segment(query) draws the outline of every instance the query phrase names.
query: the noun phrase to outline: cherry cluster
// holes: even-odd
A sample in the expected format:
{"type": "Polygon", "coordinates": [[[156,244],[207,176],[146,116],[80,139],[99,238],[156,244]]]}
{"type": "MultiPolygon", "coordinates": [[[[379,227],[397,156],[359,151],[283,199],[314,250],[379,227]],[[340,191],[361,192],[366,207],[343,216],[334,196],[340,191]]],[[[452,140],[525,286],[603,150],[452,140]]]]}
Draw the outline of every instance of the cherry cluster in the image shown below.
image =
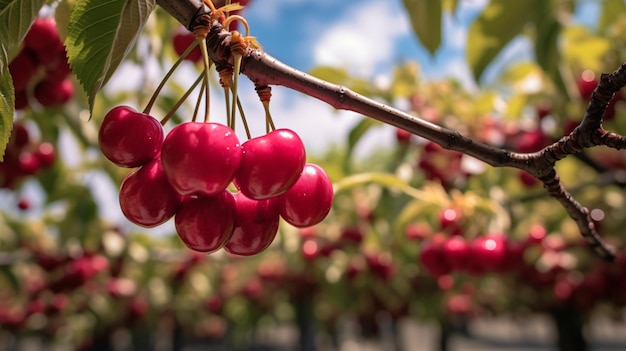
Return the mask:
{"type": "Polygon", "coordinates": [[[51,143],[31,140],[30,134],[27,128],[21,123],[14,123],[11,135],[6,150],[4,157],[4,161],[0,163],[0,188],[14,189],[24,178],[35,175],[39,172],[52,166],[55,159],[55,148],[51,143]]]}
{"type": "Polygon", "coordinates": [[[71,99],[74,93],[74,85],[68,77],[71,72],[67,59],[65,48],[58,33],[55,20],[51,18],[41,18],[36,19],[24,38],[22,49],[10,63],[8,67],[12,77],[15,91],[15,108],[19,110],[29,106],[32,96],[41,106],[48,107],[62,105],[71,99]]]}
{"type": "Polygon", "coordinates": [[[303,143],[296,133],[287,129],[276,129],[264,135],[240,142],[235,132],[228,126],[214,122],[185,122],[172,128],[166,136],[161,124],[154,117],[126,106],[118,106],[106,113],[99,132],[99,144],[104,156],[120,167],[139,167],[127,175],[121,185],[119,197],[121,210],[130,221],[144,227],[159,226],[174,216],[176,231],[185,245],[194,251],[210,253],[223,247],[229,253],[240,255],[253,255],[266,249],[276,236],[280,217],[293,226],[308,227],[321,222],[330,211],[333,198],[332,184],[327,174],[318,165],[307,163],[303,143]]]}

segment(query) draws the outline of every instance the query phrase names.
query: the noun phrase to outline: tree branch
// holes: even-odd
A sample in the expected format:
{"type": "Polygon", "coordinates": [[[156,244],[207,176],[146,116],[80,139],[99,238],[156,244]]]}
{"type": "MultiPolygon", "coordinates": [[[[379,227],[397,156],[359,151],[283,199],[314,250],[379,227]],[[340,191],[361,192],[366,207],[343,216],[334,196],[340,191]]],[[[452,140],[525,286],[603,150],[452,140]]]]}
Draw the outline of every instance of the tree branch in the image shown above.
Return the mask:
{"type": "MultiPolygon", "coordinates": [[[[573,132],[540,151],[532,153],[517,153],[487,145],[466,137],[457,132],[434,124],[415,116],[356,93],[344,87],[327,82],[304,73],[281,62],[267,53],[257,49],[247,49],[243,57],[241,72],[254,82],[257,87],[279,85],[297,91],[325,102],[336,109],[349,110],[405,130],[434,142],[447,149],[462,152],[495,167],[514,167],[525,171],[542,181],[547,192],[558,201],[577,224],[582,235],[594,251],[602,258],[612,261],[615,257],[615,249],[603,240],[596,230],[587,208],[578,203],[568,191],[562,186],[555,168],[555,163],[571,154],[578,153],[584,149],[600,145],[620,149],[626,146],[626,137],[604,130],[601,124],[603,114],[612,96],[626,84],[626,69],[624,64],[612,74],[603,74],[601,80],[593,94],[582,122],[573,132]]],[[[198,24],[207,23],[209,9],[197,0],[156,0],[158,4],[189,29],[193,29],[198,24]]],[[[224,29],[219,22],[214,21],[206,38],[210,57],[218,69],[232,66],[233,61],[230,49],[230,33],[224,29]]]]}

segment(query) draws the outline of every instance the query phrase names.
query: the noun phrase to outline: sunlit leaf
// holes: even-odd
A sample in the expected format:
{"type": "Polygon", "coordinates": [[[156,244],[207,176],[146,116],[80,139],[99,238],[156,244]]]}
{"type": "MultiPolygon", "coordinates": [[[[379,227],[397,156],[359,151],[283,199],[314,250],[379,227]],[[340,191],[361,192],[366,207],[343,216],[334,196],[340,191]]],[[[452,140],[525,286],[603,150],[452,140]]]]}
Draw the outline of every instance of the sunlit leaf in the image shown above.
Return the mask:
{"type": "Polygon", "coordinates": [[[404,5],[408,13],[414,32],[422,44],[432,56],[441,45],[442,7],[443,7],[442,0],[403,0],[404,5]]]}
{"type": "Polygon", "coordinates": [[[604,32],[607,28],[613,24],[621,17],[626,13],[626,3],[622,0],[606,0],[602,1],[600,18],[598,22],[598,28],[600,32],[604,32]]]}
{"type": "Polygon", "coordinates": [[[467,60],[474,76],[478,80],[482,75],[486,68],[496,57],[509,42],[521,33],[524,27],[534,16],[536,9],[535,1],[522,1],[492,0],[484,9],[479,16],[471,25],[469,30],[466,54],[467,60]]]}
{"type": "Polygon", "coordinates": [[[371,118],[364,118],[352,128],[349,134],[348,139],[348,144],[346,154],[346,161],[343,163],[344,167],[344,171],[348,171],[350,164],[349,160],[352,160],[352,155],[355,148],[358,143],[367,132],[373,127],[377,125],[381,125],[381,123],[371,118]]]}
{"type": "Polygon", "coordinates": [[[81,0],[76,3],[72,9],[70,16],[70,22],[66,44],[71,67],[87,94],[90,110],[92,110],[95,98],[98,93],[114,73],[116,69],[132,48],[145,23],[155,6],[155,0],[81,0]]]}
{"type": "Polygon", "coordinates": [[[562,29],[562,24],[557,20],[555,10],[551,7],[552,2],[547,1],[536,4],[541,7],[537,9],[535,21],[536,32],[534,40],[534,45],[536,61],[546,74],[561,91],[565,92],[566,88],[559,65],[561,56],[560,51],[559,40],[562,29]]]}
{"type": "Polygon", "coordinates": [[[566,60],[579,70],[587,69],[600,72],[603,68],[603,61],[607,54],[611,48],[612,44],[610,40],[606,38],[594,35],[585,27],[580,26],[576,27],[569,27],[563,31],[564,37],[564,46],[563,55],[566,60]]]}

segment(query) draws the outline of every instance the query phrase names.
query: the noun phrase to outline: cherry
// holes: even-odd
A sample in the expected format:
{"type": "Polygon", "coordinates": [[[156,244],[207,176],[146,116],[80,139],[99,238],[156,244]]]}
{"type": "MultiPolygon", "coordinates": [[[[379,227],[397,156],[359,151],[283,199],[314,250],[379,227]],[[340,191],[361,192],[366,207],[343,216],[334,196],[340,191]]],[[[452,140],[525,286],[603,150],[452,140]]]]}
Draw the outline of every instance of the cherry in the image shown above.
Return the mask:
{"type": "Polygon", "coordinates": [[[65,79],[61,80],[43,80],[37,83],[35,87],[34,94],[35,99],[43,106],[46,107],[61,105],[69,101],[72,97],[74,93],[74,85],[70,79],[65,79]]]}
{"type": "Polygon", "coordinates": [[[186,122],[173,128],[166,137],[162,147],[162,160],[164,168],[170,182],[177,191],[183,195],[199,194],[209,196],[221,193],[232,181],[240,165],[242,154],[238,138],[232,129],[222,124],[216,123],[186,122]]]}
{"type": "Polygon", "coordinates": [[[446,231],[452,235],[462,235],[464,217],[463,212],[457,208],[452,207],[450,208],[445,208],[439,212],[439,219],[440,229],[446,231]]]}
{"type": "Polygon", "coordinates": [[[523,133],[517,141],[515,147],[515,151],[522,153],[527,153],[534,152],[538,151],[547,146],[551,144],[552,140],[539,128],[523,133]]]}
{"type": "Polygon", "coordinates": [[[306,160],[305,148],[299,136],[293,131],[286,129],[277,129],[263,136],[251,139],[242,144],[242,155],[241,164],[234,180],[236,185],[247,197],[258,200],[277,196],[287,191],[298,179],[304,167],[306,160]]]}
{"type": "Polygon", "coordinates": [[[176,212],[182,200],[181,196],[172,188],[168,181],[162,166],[160,159],[156,158],[127,175],[121,185],[119,195],[120,208],[127,219],[136,224],[145,227],[155,227],[169,220],[176,212]]]}
{"type": "MultiPolygon", "coordinates": [[[[187,31],[183,29],[176,32],[174,35],[172,40],[174,49],[179,56],[183,54],[191,44],[193,44],[196,39],[195,34],[191,32],[187,31]]],[[[185,60],[196,62],[200,62],[202,59],[202,55],[200,47],[196,46],[185,58],[185,60]]]]}
{"type": "Polygon", "coordinates": [[[445,236],[440,233],[435,235],[431,239],[427,239],[421,242],[419,261],[424,267],[428,273],[429,273],[433,276],[438,277],[450,273],[451,269],[446,260],[443,253],[443,244],[445,241],[445,236]]]}
{"type": "Polygon", "coordinates": [[[235,227],[235,218],[236,208],[235,199],[232,193],[227,190],[222,190],[222,192],[213,196],[191,196],[184,199],[175,217],[175,225],[177,233],[185,245],[189,248],[195,251],[208,253],[213,252],[223,247],[232,235],[235,227]]]}
{"type": "Polygon", "coordinates": [[[288,223],[297,227],[305,227],[317,224],[323,220],[328,214],[331,208],[333,200],[333,187],[330,179],[323,169],[317,165],[313,164],[306,164],[300,176],[296,182],[289,190],[279,197],[278,206],[280,215],[288,223]]]}
{"type": "Polygon", "coordinates": [[[472,261],[473,263],[472,268],[477,269],[473,273],[477,274],[481,272],[495,271],[499,269],[505,258],[506,252],[506,242],[505,237],[501,234],[489,234],[475,238],[471,243],[472,261]]]}
{"type": "Polygon", "coordinates": [[[34,156],[37,158],[42,168],[47,168],[51,167],[54,163],[56,158],[55,153],[55,149],[54,145],[48,142],[41,142],[37,147],[34,152],[34,156]]]}
{"type": "Polygon", "coordinates": [[[48,50],[62,42],[59,36],[54,18],[50,18],[38,17],[34,22],[27,33],[24,39],[24,45],[30,49],[37,52],[48,50]]]}
{"type": "Polygon", "coordinates": [[[37,72],[37,64],[31,55],[26,50],[22,50],[17,55],[11,62],[8,66],[9,71],[12,77],[14,87],[15,91],[19,91],[24,90],[28,85],[32,78],[33,79],[37,72]]]}
{"type": "Polygon", "coordinates": [[[598,80],[597,80],[593,71],[586,70],[578,77],[576,83],[581,97],[583,101],[588,102],[590,99],[593,92],[598,84],[598,80]]]}
{"type": "Polygon", "coordinates": [[[444,241],[441,248],[443,256],[449,267],[454,270],[459,271],[463,271],[466,267],[468,262],[471,257],[471,252],[470,245],[464,237],[460,236],[452,236],[444,241]]]}
{"type": "Polygon", "coordinates": [[[255,255],[266,249],[273,242],[278,230],[280,217],[274,199],[260,200],[248,199],[243,193],[239,192],[234,195],[236,203],[235,222],[234,232],[224,247],[228,253],[245,256],[255,255]]]}
{"type": "Polygon", "coordinates": [[[101,125],[98,136],[100,149],[107,158],[118,166],[131,168],[140,166],[155,158],[159,153],[164,137],[163,129],[159,122],[153,117],[149,115],[135,111],[133,108],[126,106],[117,106],[108,112],[105,116],[101,125]]]}
{"type": "Polygon", "coordinates": [[[403,129],[397,128],[395,129],[396,135],[396,139],[398,143],[398,144],[408,146],[406,145],[410,145],[412,140],[413,134],[403,129]]]}

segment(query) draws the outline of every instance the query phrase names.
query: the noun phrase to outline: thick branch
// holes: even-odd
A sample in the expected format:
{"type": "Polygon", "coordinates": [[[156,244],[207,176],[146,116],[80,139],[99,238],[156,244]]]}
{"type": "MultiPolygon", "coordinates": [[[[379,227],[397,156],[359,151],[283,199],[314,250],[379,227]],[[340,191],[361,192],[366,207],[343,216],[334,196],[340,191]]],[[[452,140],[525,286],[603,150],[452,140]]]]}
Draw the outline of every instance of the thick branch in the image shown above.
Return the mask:
{"type": "MultiPolygon", "coordinates": [[[[248,49],[243,57],[241,72],[254,82],[257,87],[272,85],[280,85],[318,99],[338,109],[349,110],[405,130],[430,140],[447,149],[458,151],[476,158],[494,167],[513,167],[526,171],[542,181],[548,193],[560,202],[571,217],[578,225],[582,235],[593,249],[603,258],[611,260],[615,257],[614,249],[602,239],[596,231],[588,210],[580,204],[563,188],[554,167],[557,161],[591,146],[604,145],[620,149],[626,145],[626,138],[603,130],[601,126],[602,116],[613,94],[626,84],[626,70],[624,65],[617,71],[609,75],[603,75],[601,81],[593,95],[582,123],[569,135],[538,152],[525,154],[512,152],[481,143],[462,135],[458,132],[434,124],[415,116],[356,93],[344,87],[321,80],[288,66],[261,50],[248,49]]],[[[199,23],[206,22],[208,9],[199,0],[157,0],[157,3],[188,28],[192,29],[199,23]]],[[[232,56],[230,50],[230,33],[224,30],[220,23],[214,22],[206,38],[210,56],[217,68],[232,66],[232,56]]]]}

